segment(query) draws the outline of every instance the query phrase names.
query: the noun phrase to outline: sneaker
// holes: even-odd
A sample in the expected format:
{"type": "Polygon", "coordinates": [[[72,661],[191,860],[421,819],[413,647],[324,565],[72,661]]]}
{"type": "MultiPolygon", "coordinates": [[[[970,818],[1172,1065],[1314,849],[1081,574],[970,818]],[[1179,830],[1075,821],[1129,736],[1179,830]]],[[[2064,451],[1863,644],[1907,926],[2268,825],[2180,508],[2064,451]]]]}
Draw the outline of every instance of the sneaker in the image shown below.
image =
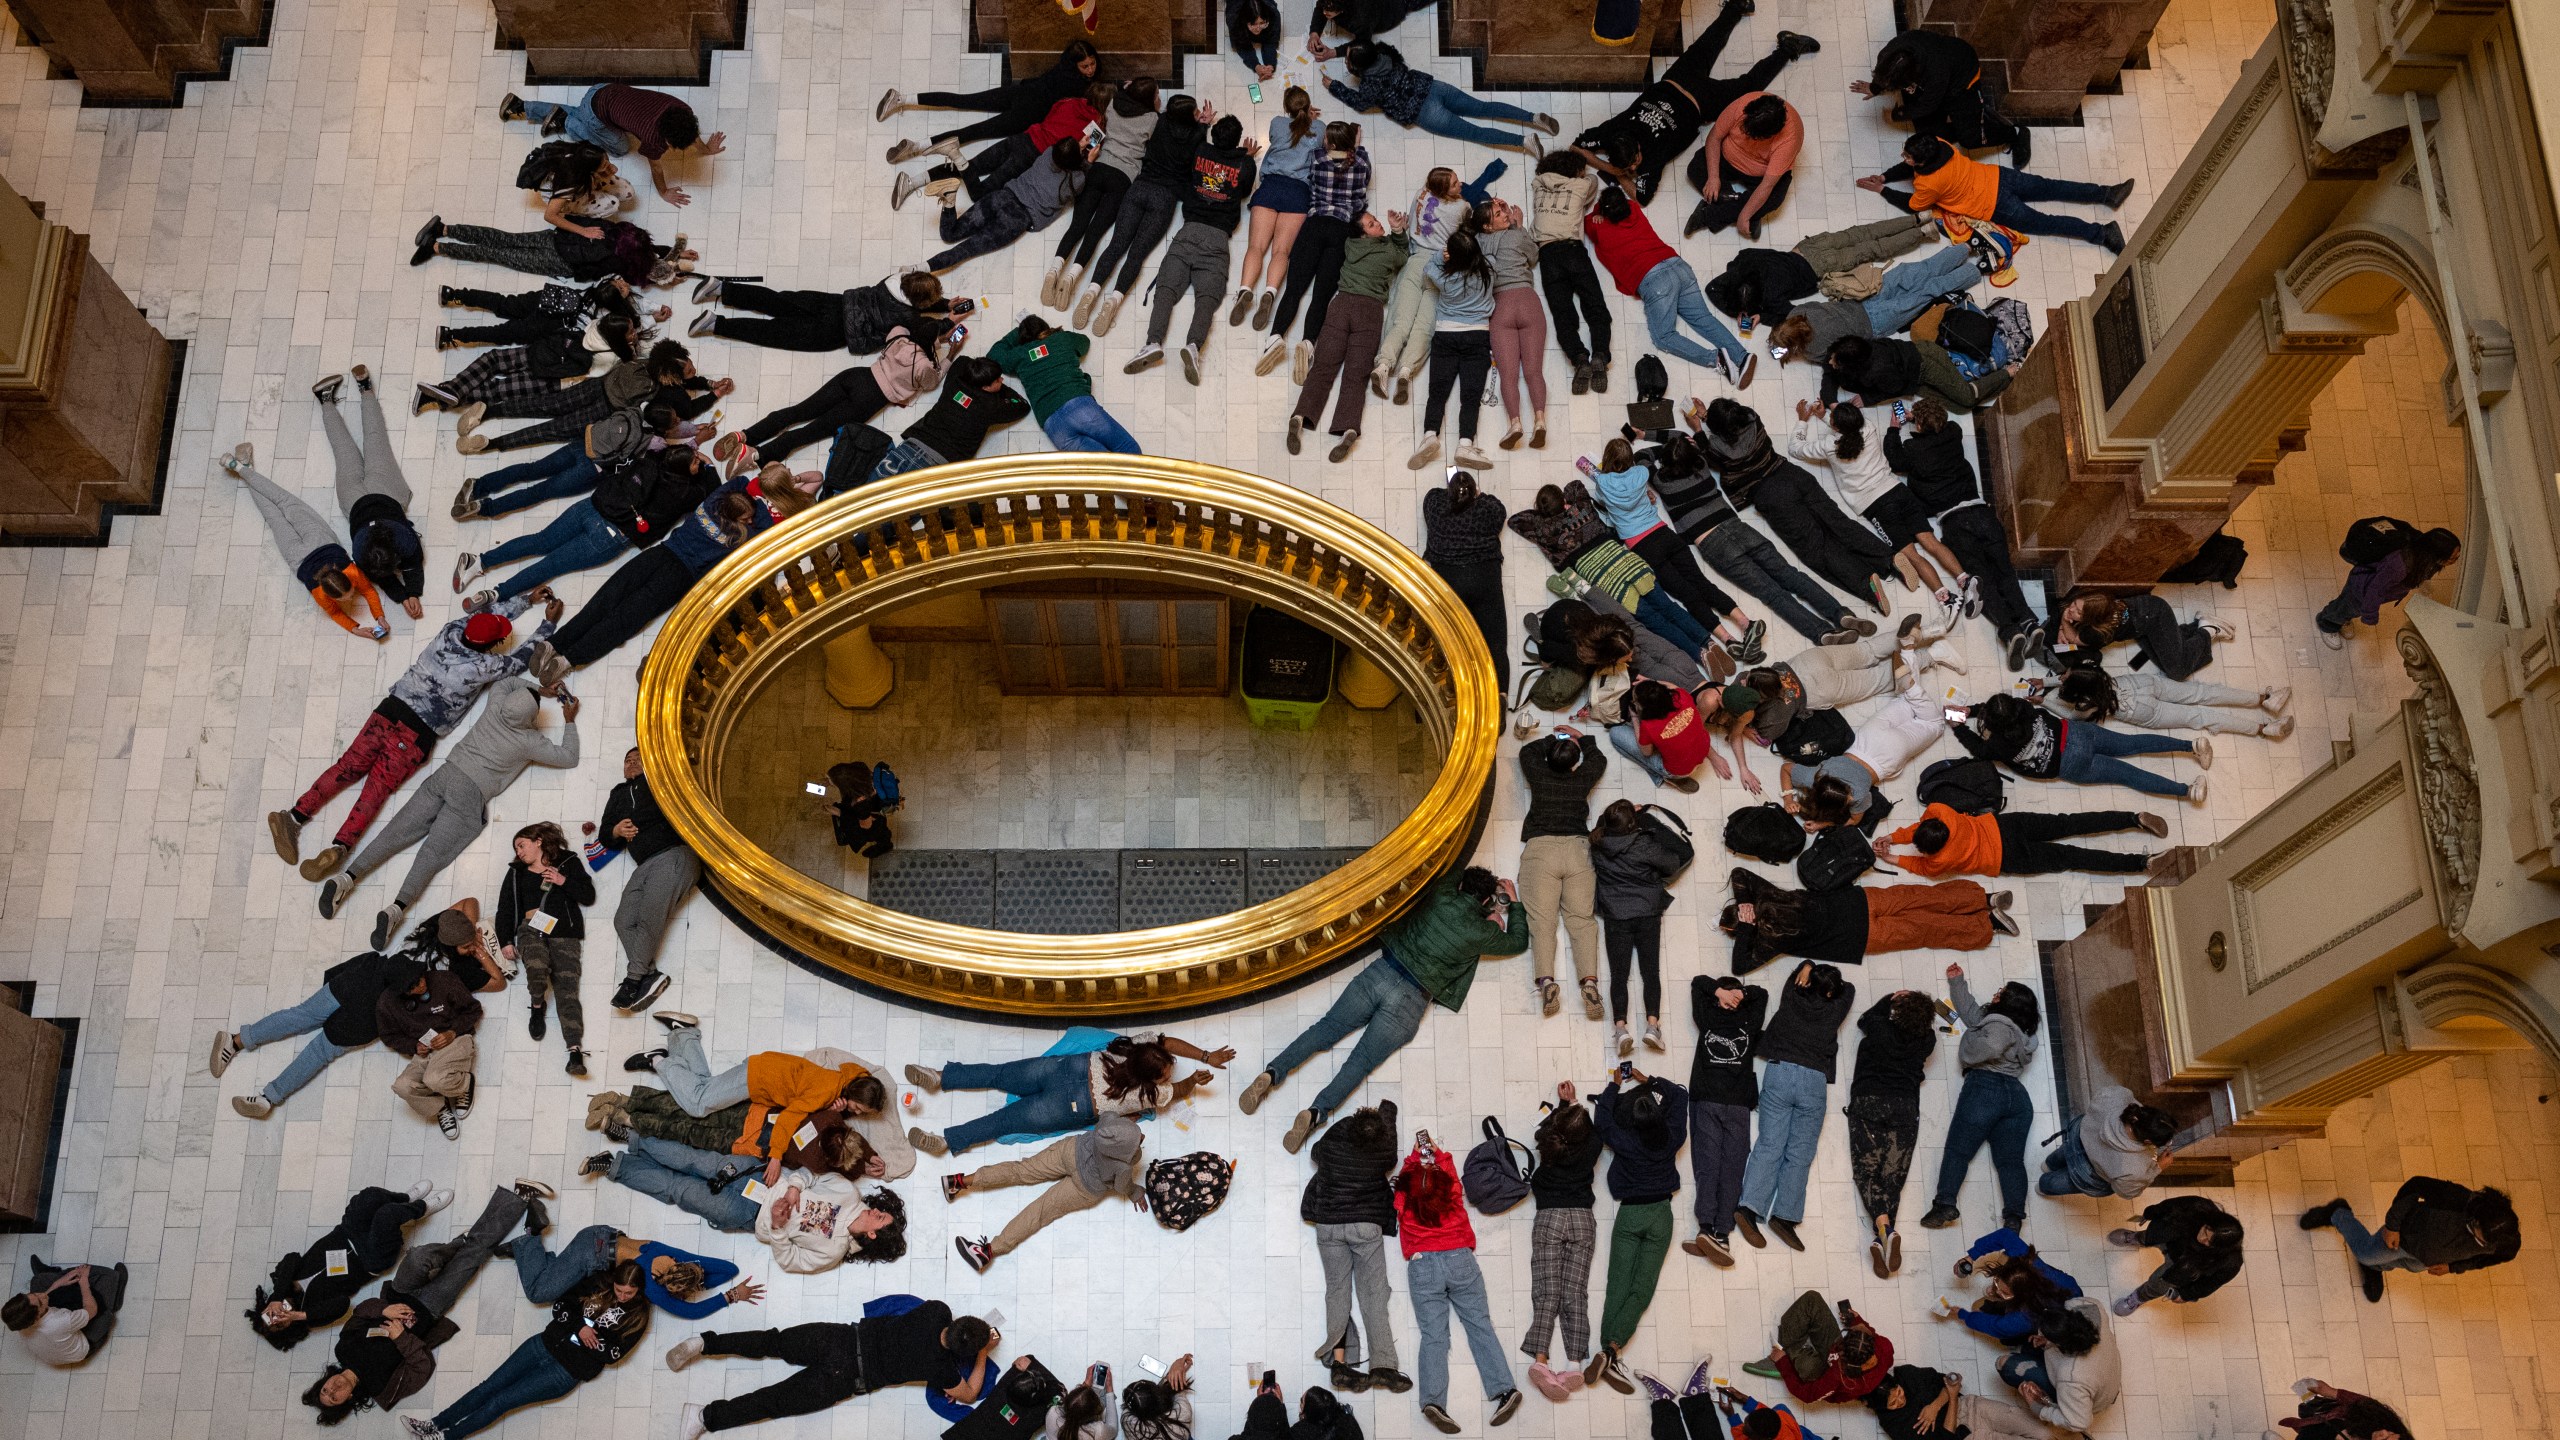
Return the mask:
{"type": "Polygon", "coordinates": [[[333,843],[299,864],[298,872],[307,882],[318,883],[328,879],[349,856],[351,847],[341,844],[333,843]]]}
{"type": "Polygon", "coordinates": [[[1070,328],[1082,329],[1092,317],[1095,308],[1101,297],[1101,285],[1097,282],[1088,282],[1078,291],[1070,317],[1070,328]]]}
{"type": "Polygon", "coordinates": [[[691,1028],[699,1028],[700,1022],[698,1017],[688,1012],[673,1010],[662,1010],[653,1013],[652,1018],[669,1031],[691,1028]]]}
{"type": "Polygon", "coordinates": [[[892,193],[892,210],[901,209],[906,200],[918,191],[926,188],[927,181],[912,172],[899,171],[894,178],[892,193]]]}
{"type": "Polygon", "coordinates": [[[918,1127],[911,1127],[908,1133],[909,1142],[916,1148],[937,1157],[949,1155],[950,1146],[940,1135],[918,1127]]]}
{"type": "MultiPolygon", "coordinates": [[[[340,374],[331,374],[314,383],[312,393],[318,404],[329,405],[335,403],[344,377],[340,374]]],[[[439,328],[438,335],[441,343],[445,332],[439,328]]]]}
{"type": "Polygon", "coordinates": [[[1258,376],[1266,376],[1281,365],[1288,357],[1287,341],[1275,335],[1268,340],[1257,358],[1254,373],[1258,376]]]}
{"type": "Polygon", "coordinates": [[[2192,755],[2200,769],[2210,769],[2213,762],[2213,748],[2210,734],[2199,734],[2192,743],[2192,755]]]}
{"type": "Polygon", "coordinates": [[[1990,922],[1995,931],[2003,935],[2014,937],[2022,933],[2016,921],[2006,908],[1995,907],[1989,913],[1990,922]]]}
{"type": "Polygon", "coordinates": [[[1682,1392],[1683,1397],[1696,1397],[1710,1394],[1713,1387],[1712,1365],[1713,1357],[1711,1353],[1703,1355],[1690,1374],[1682,1392]]]}
{"type": "Polygon", "coordinates": [[[502,97],[500,108],[500,117],[503,123],[525,118],[527,112],[519,95],[511,92],[502,97]]]}
{"type": "Polygon", "coordinates": [[[1290,417],[1286,437],[1286,445],[1289,453],[1294,456],[1301,453],[1304,424],[1303,418],[1293,413],[1290,417]]]}
{"type": "Polygon", "coordinates": [[[1661,1026],[1658,1020],[1648,1020],[1644,1027],[1643,1042],[1646,1048],[1656,1053],[1667,1053],[1667,1047],[1661,1026]]]}
{"type": "Polygon", "coordinates": [[[1412,1389],[1413,1381],[1401,1371],[1391,1368],[1372,1367],[1366,1374],[1370,1387],[1374,1389],[1383,1389],[1395,1394],[1407,1393],[1412,1389]]]}
{"type": "Polygon", "coordinates": [[[1299,1152],[1311,1134],[1321,1123],[1312,1108],[1299,1111],[1282,1138],[1284,1150],[1293,1155],[1299,1152]]]}
{"type": "Polygon", "coordinates": [[[941,1071],[914,1064],[904,1066],[903,1074],[905,1079],[929,1094],[939,1093],[941,1089],[941,1071]]]}
{"type": "Polygon", "coordinates": [[[235,1112],[247,1118],[263,1120],[273,1113],[275,1106],[262,1095],[254,1094],[234,1097],[230,1103],[235,1112]]]}
{"type": "Polygon", "coordinates": [[[1890,1278],[1892,1274],[1888,1261],[1883,1236],[1871,1240],[1868,1247],[1868,1254],[1872,1271],[1880,1279],[1890,1278]]]}
{"type": "Polygon", "coordinates": [[[1150,343],[1144,345],[1124,366],[1124,374],[1136,375],[1163,363],[1164,351],[1161,345],[1150,343]]]}
{"type": "Polygon", "coordinates": [[[443,1440],[442,1431],[428,1418],[412,1415],[399,1417],[410,1440],[443,1440]]]}
{"type": "Polygon", "coordinates": [[[1115,290],[1103,300],[1094,317],[1090,333],[1097,338],[1107,336],[1113,327],[1126,299],[1126,294],[1115,290]]]}
{"type": "Polygon", "coordinates": [[[614,1160],[614,1152],[607,1150],[593,1153],[582,1162],[578,1173],[583,1177],[591,1178],[610,1174],[614,1160]]]}
{"type": "Polygon", "coordinates": [[[946,1203],[954,1203],[966,1190],[965,1175],[955,1173],[945,1175],[940,1178],[940,1186],[946,1203]]]}
{"type": "Polygon", "coordinates": [[[386,952],[406,917],[407,905],[395,901],[378,911],[371,934],[372,948],[378,952],[386,952]]]}
{"type": "Polygon", "coordinates": [[[910,138],[897,141],[884,153],[888,164],[900,165],[932,152],[932,147],[925,143],[910,138]]]}
{"type": "Polygon", "coordinates": [[[2031,632],[2022,630],[2011,635],[2006,642],[2004,657],[2006,668],[2013,673],[2022,671],[2028,658],[2031,636],[2031,632]]]}
{"type": "Polygon", "coordinates": [[[2262,690],[2258,706],[2270,715],[2282,715],[2288,709],[2293,692],[2290,686],[2273,686],[2262,690]]]}
{"type": "Polygon", "coordinates": [[[691,294],[692,303],[701,306],[709,306],[717,303],[725,285],[721,278],[713,276],[705,276],[698,280],[691,294]]]}
{"type": "Polygon", "coordinates": [[[1634,1394],[1636,1389],[1632,1375],[1623,1364],[1619,1356],[1603,1351],[1599,1379],[1621,1394],[1634,1394]]]}
{"type": "Polygon", "coordinates": [[[1596,977],[1585,976],[1580,978],[1579,986],[1585,1017],[1592,1020],[1600,1020],[1606,1016],[1601,990],[1596,977]]]}
{"type": "Polygon", "coordinates": [[[1575,362],[1572,368],[1571,393],[1578,396],[1589,393],[1591,374],[1591,368],[1588,361],[1575,362]]]}
{"type": "Polygon", "coordinates": [[[563,1071],[570,1076],[577,1078],[586,1078],[589,1073],[587,1062],[587,1052],[582,1048],[570,1048],[563,1071]]]}
{"type": "Polygon", "coordinates": [[[713,333],[720,318],[716,312],[709,310],[703,310],[693,317],[687,327],[688,338],[700,338],[713,333]]]}
{"type": "Polygon", "coordinates": [[[2209,775],[2199,774],[2188,784],[2186,798],[2188,802],[2200,808],[2207,802],[2209,785],[2209,775]]]}
{"type": "Polygon", "coordinates": [[[1258,331],[1269,330],[1278,297],[1277,289],[1265,288],[1260,293],[1251,322],[1252,328],[1258,331]]]}
{"type": "Polygon", "coordinates": [[[1427,1403],[1421,1407],[1421,1414],[1435,1428],[1445,1434],[1457,1435],[1462,1427],[1440,1406],[1427,1403]]]}
{"type": "Polygon", "coordinates": [[[237,1034],[226,1027],[217,1031],[212,1041],[209,1058],[209,1070],[212,1077],[219,1078],[225,1073],[229,1065],[245,1048],[237,1034]]]}
{"type": "Polygon", "coordinates": [[[449,1141],[458,1140],[462,1113],[449,1101],[438,1113],[437,1122],[441,1131],[449,1141]]]}
{"type": "Polygon", "coordinates": [[[1186,343],[1180,350],[1179,354],[1184,375],[1187,382],[1195,387],[1200,384],[1200,352],[1197,346],[1186,343]]]}
{"type": "Polygon", "coordinates": [[[1806,1249],[1798,1235],[1795,1222],[1780,1218],[1773,1217],[1767,1221],[1767,1228],[1790,1248],[1800,1252],[1806,1249]]]}
{"type": "Polygon", "coordinates": [[[1488,1423],[1492,1426],[1501,1426],[1510,1420],[1517,1412],[1524,1397],[1516,1387],[1507,1391],[1496,1402],[1488,1423]]]}
{"type": "Polygon", "coordinates": [[[1757,1215],[1747,1209],[1738,1208],[1733,1214],[1736,1228],[1753,1248],[1765,1248],[1766,1242],[1759,1228],[1757,1215]]]}
{"type": "Polygon", "coordinates": [[[1932,1205],[1921,1221],[1923,1227],[1931,1229],[1943,1229],[1952,1227],[1960,1223],[1962,1216],[1960,1210],[1952,1204],[1938,1203],[1932,1205]]]}
{"type": "Polygon", "coordinates": [[[2166,818],[2155,814],[2144,813],[2137,816],[2137,823],[2140,829],[2156,838],[2166,838],[2169,827],[2166,818]]]}
{"type": "Polygon", "coordinates": [[[875,123],[884,121],[904,109],[907,103],[901,92],[893,87],[884,92],[875,109],[875,123]]]}
{"type": "Polygon", "coordinates": [[[339,906],[358,882],[343,873],[332,875],[322,883],[318,897],[318,909],[323,919],[333,919],[339,906]]]}
{"type": "Polygon", "coordinates": [[[1612,1033],[1612,1047],[1616,1056],[1622,1060],[1634,1054],[1635,1043],[1629,1027],[1625,1021],[1614,1022],[1612,1033]]]}
{"type": "Polygon", "coordinates": [[[1355,429],[1342,432],[1336,443],[1328,453],[1329,463],[1342,464],[1353,452],[1360,433],[1355,429]]]}
{"type": "Polygon", "coordinates": [[[655,1073],[657,1061],[665,1057],[668,1052],[663,1049],[650,1049],[630,1055],[623,1063],[623,1069],[629,1073],[655,1073]]]}
{"type": "Polygon", "coordinates": [[[671,975],[664,972],[654,972],[641,981],[630,1004],[626,1007],[617,1002],[615,1008],[635,1013],[652,1003],[671,986],[671,975]]]}
{"type": "Polygon", "coordinates": [[[1683,1244],[1682,1249],[1694,1256],[1707,1260],[1718,1267],[1729,1268],[1735,1263],[1728,1245],[1717,1237],[1702,1231],[1696,1238],[1683,1244]]]}
{"type": "Polygon", "coordinates": [[[1369,377],[1369,387],[1374,398],[1384,401],[1388,399],[1390,392],[1388,387],[1389,375],[1387,371],[1374,368],[1369,377]]]}
{"type": "Polygon", "coordinates": [[[1457,465],[1475,470],[1489,470],[1493,465],[1492,459],[1471,440],[1462,440],[1455,450],[1454,460],[1457,465]]]}
{"type": "Polygon", "coordinates": [[[2356,1267],[2363,1296],[2368,1302],[2380,1303],[2384,1293],[2384,1274],[2377,1268],[2359,1263],[2356,1267]]]}
{"type": "Polygon", "coordinates": [[[452,518],[458,521],[466,521],[478,518],[481,509],[476,495],[476,485],[474,480],[466,479],[462,484],[451,507],[452,518]]]}
{"type": "Polygon", "coordinates": [[[2143,1243],[2139,1232],[2126,1228],[2116,1228],[2109,1231],[2105,1238],[2109,1244],[2120,1248],[2133,1249],[2143,1248],[2143,1243]]]}
{"type": "Polygon", "coordinates": [[[440,217],[432,217],[418,232],[410,263],[412,267],[421,266],[437,256],[436,246],[443,232],[443,224],[440,217]]]}
{"type": "Polygon", "coordinates": [[[1411,396],[1410,376],[1397,375],[1394,379],[1393,389],[1390,398],[1393,404],[1401,406],[1409,403],[1411,396]]]}
{"type": "Polygon", "coordinates": [[[1228,313],[1228,323],[1231,327],[1241,325],[1253,308],[1254,292],[1251,288],[1241,288],[1237,293],[1228,313]]]}
{"type": "Polygon", "coordinates": [[[954,1237],[955,1247],[963,1261],[975,1272],[982,1274],[990,1267],[995,1257],[986,1239],[971,1239],[967,1237],[954,1237]]]}
{"type": "MultiPolygon", "coordinates": [[[[1437,432],[1426,432],[1420,445],[1407,462],[1409,470],[1420,471],[1435,463],[1441,454],[1441,440],[1437,432]]],[[[1399,390],[1404,383],[1399,380],[1399,390]]]]}
{"type": "Polygon", "coordinates": [[[1820,42],[1813,37],[1800,33],[1781,30],[1776,37],[1775,51],[1790,61],[1820,52],[1820,42]]]}
{"type": "Polygon", "coordinates": [[[2295,728],[2295,717],[2285,715],[2276,720],[2260,726],[2258,732],[2264,738],[2279,740],[2288,738],[2295,728]]]}
{"type": "Polygon", "coordinates": [[[1700,791],[1700,783],[1693,775],[1671,775],[1664,781],[1665,785],[1676,792],[1684,794],[1694,794],[1700,791]]]}
{"type": "Polygon", "coordinates": [[[2305,1210],[2298,1218],[2298,1227],[2306,1231],[2331,1227],[2334,1223],[2334,1211],[2348,1203],[2342,1196],[2305,1210]]]}
{"type": "Polygon", "coordinates": [[[1538,1003],[1542,1017],[1552,1018],[1561,1012],[1561,989],[1552,977],[1543,976],[1534,978],[1532,982],[1532,992],[1538,1003]]]}
{"type": "Polygon", "coordinates": [[[1292,384],[1302,387],[1305,385],[1311,371],[1314,346],[1312,342],[1303,339],[1295,343],[1291,353],[1292,384]]]}
{"type": "Polygon", "coordinates": [[[1781,1379],[1781,1372],[1777,1364],[1770,1360],[1764,1358],[1745,1362],[1740,1367],[1744,1373],[1767,1379],[1781,1379]]]}
{"type": "Polygon", "coordinates": [[[467,614],[478,614],[487,611],[497,602],[498,597],[495,589],[483,589],[471,593],[461,601],[461,608],[467,614]]]}
{"type": "Polygon", "coordinates": [[[288,809],[268,813],[267,818],[272,842],[280,859],[290,864],[299,861],[299,838],[303,825],[288,809]]]}
{"type": "Polygon", "coordinates": [[[2110,1311],[2119,1318],[2131,1316],[2145,1302],[2136,1292],[2127,1292],[2110,1303],[2110,1311]]]}
{"type": "Polygon", "coordinates": [[[2322,644],[2333,651],[2342,650],[2344,641],[2343,632],[2321,629],[2319,633],[2322,644]]]}
{"type": "Polygon", "coordinates": [[[1593,393],[1606,393],[1609,362],[1604,358],[1595,358],[1591,365],[1591,389],[1593,393]]]}
{"type": "Polygon", "coordinates": [[[1254,1114],[1263,1102],[1276,1087],[1276,1080],[1266,1071],[1257,1075],[1240,1097],[1239,1108],[1246,1115],[1254,1114]]]}
{"type": "Polygon", "coordinates": [[[1898,1273],[1903,1259],[1902,1242],[1899,1230],[1889,1232],[1885,1238],[1887,1277],[1898,1273]]]}
{"type": "Polygon", "coordinates": [[[466,585],[485,571],[485,566],[477,552],[460,552],[457,556],[451,575],[452,590],[456,593],[461,593],[466,585]]]}

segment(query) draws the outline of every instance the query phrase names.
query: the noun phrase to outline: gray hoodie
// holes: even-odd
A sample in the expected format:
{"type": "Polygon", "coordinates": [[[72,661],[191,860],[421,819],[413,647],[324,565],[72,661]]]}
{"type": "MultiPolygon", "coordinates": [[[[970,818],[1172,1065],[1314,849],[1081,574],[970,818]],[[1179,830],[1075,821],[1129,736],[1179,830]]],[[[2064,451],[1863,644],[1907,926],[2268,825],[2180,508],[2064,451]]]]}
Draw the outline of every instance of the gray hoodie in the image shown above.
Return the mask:
{"type": "Polygon", "coordinates": [[[1076,1180],[1080,1188],[1095,1195],[1117,1192],[1127,1196],[1136,1194],[1139,1157],[1144,1137],[1135,1122],[1123,1114],[1104,1114],[1090,1131],[1079,1137],[1075,1149],[1076,1180]]]}
{"type": "Polygon", "coordinates": [[[2032,1061],[2037,1041],[2006,1016],[1985,1011],[1975,1000],[1963,976],[1950,978],[1951,1001],[1967,1028],[1959,1047],[1959,1063],[1963,1070],[1981,1069],[2020,1078],[2032,1061]]]}
{"type": "Polygon", "coordinates": [[[2138,1195],[2156,1178],[2161,1163],[2156,1149],[2132,1135],[2122,1120],[2123,1111],[2136,1100],[2128,1088],[2111,1084],[2094,1093],[2078,1123],[2081,1146],[2093,1169],[2108,1182],[2117,1196],[2131,1198],[2138,1195]]]}
{"type": "Polygon", "coordinates": [[[546,739],[539,726],[539,695],[531,682],[519,680],[495,686],[480,717],[448,753],[441,768],[471,782],[485,798],[496,799],[532,764],[558,768],[573,768],[579,759],[578,733],[574,722],[565,722],[558,742],[546,739]]]}
{"type": "Polygon", "coordinates": [[[2047,1424],[2063,1430],[2086,1432],[2097,1416],[2118,1401],[2121,1387],[2121,1357],[2107,1326],[2106,1306],[2085,1296],[2067,1301],[2067,1307],[2084,1315],[2097,1326],[2100,1341],[2085,1354],[2074,1357],[2050,1346],[2038,1352],[2054,1385],[2050,1402],[2033,1407],[2033,1413],[2047,1424]]]}

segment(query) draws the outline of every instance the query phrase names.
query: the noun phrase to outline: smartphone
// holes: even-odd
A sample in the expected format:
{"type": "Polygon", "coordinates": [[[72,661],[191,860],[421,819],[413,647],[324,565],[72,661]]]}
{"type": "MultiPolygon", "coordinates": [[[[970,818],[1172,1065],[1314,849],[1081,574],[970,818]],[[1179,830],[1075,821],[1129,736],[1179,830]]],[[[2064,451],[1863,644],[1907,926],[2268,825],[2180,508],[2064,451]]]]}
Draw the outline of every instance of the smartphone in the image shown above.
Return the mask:
{"type": "Polygon", "coordinates": [[[828,788],[825,784],[814,782],[804,782],[804,791],[812,796],[823,798],[828,795],[828,788]]]}
{"type": "Polygon", "coordinates": [[[1907,407],[1903,401],[1897,400],[1892,407],[1892,415],[1893,423],[1898,426],[1906,422],[1907,418],[1907,407]]]}
{"type": "Polygon", "coordinates": [[[1746,338],[1753,334],[1757,323],[1757,318],[1755,314],[1747,313],[1740,317],[1739,328],[1740,334],[1746,338]]]}
{"type": "Polygon", "coordinates": [[[1632,1080],[1636,1074],[1636,1070],[1631,1061],[1622,1061],[1616,1068],[1615,1073],[1620,1080],[1632,1080]]]}
{"type": "Polygon", "coordinates": [[[1166,1364],[1151,1355],[1143,1355],[1140,1362],[1142,1369],[1159,1379],[1164,1378],[1168,1372],[1166,1364]]]}
{"type": "Polygon", "coordinates": [[[1089,1367],[1088,1383],[1098,1390],[1107,1393],[1111,1387],[1111,1368],[1107,1363],[1097,1362],[1089,1367]]]}
{"type": "Polygon", "coordinates": [[[1597,473],[1596,466],[1592,459],[1587,456],[1579,456],[1574,462],[1575,468],[1587,478],[1596,478],[1597,473]]]}
{"type": "Polygon", "coordinates": [[[1769,349],[1773,359],[1783,362],[1789,353],[1788,347],[1773,344],[1769,349]]]}
{"type": "Polygon", "coordinates": [[[1966,722],[1969,713],[1966,707],[1950,705],[1944,707],[1942,712],[1947,723],[1954,725],[1960,725],[1966,722]]]}
{"type": "Polygon", "coordinates": [[[1248,93],[1251,103],[1258,105],[1264,102],[1263,91],[1260,83],[1257,79],[1248,83],[1248,93]]]}

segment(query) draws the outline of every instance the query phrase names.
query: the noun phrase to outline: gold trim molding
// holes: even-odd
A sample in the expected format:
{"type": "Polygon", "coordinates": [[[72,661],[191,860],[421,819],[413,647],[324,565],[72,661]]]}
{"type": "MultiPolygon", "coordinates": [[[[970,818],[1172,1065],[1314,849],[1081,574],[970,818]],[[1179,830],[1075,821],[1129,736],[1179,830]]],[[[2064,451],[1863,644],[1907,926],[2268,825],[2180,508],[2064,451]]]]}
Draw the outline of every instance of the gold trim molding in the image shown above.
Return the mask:
{"type": "Polygon", "coordinates": [[[933,1004],[1017,1014],[1104,1016],[1212,1005],[1288,980],[1363,949],[1435,876],[1463,859],[1488,795],[1503,707],[1490,658],[1463,603],[1415,553],[1367,522],[1281,482],[1196,463],[1158,458],[1055,453],[1009,456],[920,471],[859,489],[758,537],[697,584],[667,620],[643,668],[637,739],[661,805],[723,898],[754,926],[859,982],[933,1004]],[[1331,632],[1387,672],[1414,703],[1443,760],[1425,798],[1385,839],[1322,881],[1243,911],[1177,926],[1096,936],[1029,935],[948,925],[878,908],[787,866],[739,831],[718,807],[730,731],[765,679],[796,654],[937,591],[1066,578],[1191,583],[1282,608],[1331,632]]]}

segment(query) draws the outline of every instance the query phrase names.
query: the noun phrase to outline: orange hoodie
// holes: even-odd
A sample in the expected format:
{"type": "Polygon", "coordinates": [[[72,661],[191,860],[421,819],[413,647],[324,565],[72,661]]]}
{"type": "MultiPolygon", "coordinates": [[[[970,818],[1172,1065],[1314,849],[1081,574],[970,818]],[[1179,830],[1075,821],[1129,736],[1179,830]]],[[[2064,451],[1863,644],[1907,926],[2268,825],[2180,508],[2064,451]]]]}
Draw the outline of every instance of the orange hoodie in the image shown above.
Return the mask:
{"type": "MultiPolygon", "coordinates": [[[[2003,850],[1996,814],[1970,815],[1936,803],[1926,806],[1920,820],[1939,819],[1949,830],[1948,842],[1935,854],[1897,848],[1891,858],[1896,867],[1916,875],[1929,876],[1972,874],[1996,876],[2001,873],[2003,850]]],[[[1920,822],[1889,834],[1889,843],[1896,847],[1909,847],[1920,822]]]]}
{"type": "Polygon", "coordinates": [[[748,1114],[739,1139],[732,1145],[733,1154],[760,1155],[766,1151],[758,1143],[766,1116],[773,1113],[772,1147],[775,1154],[787,1151],[802,1123],[837,1100],[849,1083],[870,1073],[858,1064],[824,1067],[787,1052],[759,1052],[747,1060],[748,1114]]]}

